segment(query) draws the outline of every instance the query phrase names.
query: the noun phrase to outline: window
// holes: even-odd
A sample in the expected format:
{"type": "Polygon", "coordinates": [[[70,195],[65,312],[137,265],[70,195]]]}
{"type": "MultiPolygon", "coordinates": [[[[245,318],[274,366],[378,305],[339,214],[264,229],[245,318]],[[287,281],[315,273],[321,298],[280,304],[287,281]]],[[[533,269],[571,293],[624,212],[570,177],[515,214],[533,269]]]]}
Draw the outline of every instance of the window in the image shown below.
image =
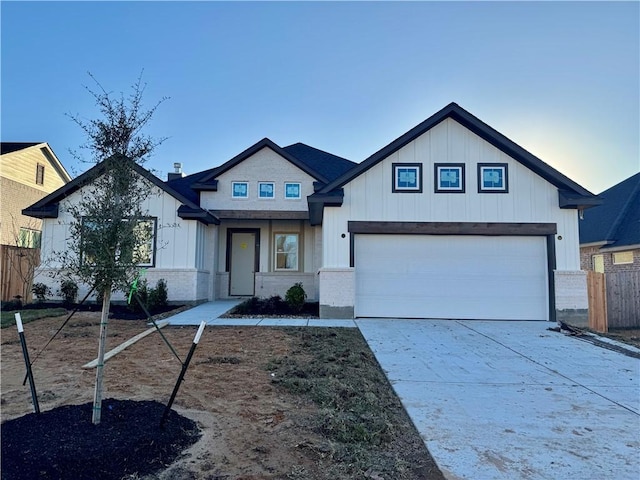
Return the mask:
{"type": "MultiPolygon", "coordinates": [[[[132,221],[132,237],[133,241],[119,244],[116,249],[116,258],[125,263],[132,263],[142,266],[155,267],[156,233],[156,226],[157,220],[153,218],[139,218],[132,221]]],[[[98,259],[105,248],[105,239],[119,234],[110,221],[94,221],[88,218],[83,218],[82,223],[81,260],[84,265],[96,265],[98,259]]]]}
{"type": "Polygon", "coordinates": [[[465,168],[464,164],[455,164],[435,164],[434,168],[435,172],[435,193],[465,193],[465,181],[464,174],[465,168]]]}
{"type": "Polygon", "coordinates": [[[503,163],[490,163],[485,164],[478,164],[478,193],[508,193],[508,165],[503,163]]]}
{"type": "Polygon", "coordinates": [[[273,182],[258,182],[258,195],[260,199],[273,199],[275,196],[275,188],[273,182]]]}
{"type": "Polygon", "coordinates": [[[600,254],[597,254],[592,256],[592,265],[593,269],[595,272],[604,273],[604,255],[600,254]]]}
{"type": "Polygon", "coordinates": [[[632,264],[634,263],[633,252],[631,251],[626,251],[622,252],[619,252],[613,253],[613,264],[615,265],[626,264],[632,264]]]}
{"type": "Polygon", "coordinates": [[[298,270],[298,234],[275,234],[275,270],[298,270]]]}
{"type": "Polygon", "coordinates": [[[235,198],[248,198],[248,182],[232,182],[232,197],[235,198]]]}
{"type": "Polygon", "coordinates": [[[300,199],[301,197],[301,187],[300,183],[285,183],[285,199],[300,199]]]}
{"type": "Polygon", "coordinates": [[[20,228],[19,236],[18,241],[18,247],[27,248],[41,248],[41,232],[36,230],[25,228],[20,228]]]}
{"type": "Polygon", "coordinates": [[[393,186],[392,191],[399,193],[405,192],[410,193],[422,193],[422,164],[399,164],[395,163],[392,164],[393,186]]]}
{"type": "Polygon", "coordinates": [[[37,165],[36,172],[36,184],[40,185],[44,185],[44,180],[45,166],[42,164],[38,163],[37,165]]]}

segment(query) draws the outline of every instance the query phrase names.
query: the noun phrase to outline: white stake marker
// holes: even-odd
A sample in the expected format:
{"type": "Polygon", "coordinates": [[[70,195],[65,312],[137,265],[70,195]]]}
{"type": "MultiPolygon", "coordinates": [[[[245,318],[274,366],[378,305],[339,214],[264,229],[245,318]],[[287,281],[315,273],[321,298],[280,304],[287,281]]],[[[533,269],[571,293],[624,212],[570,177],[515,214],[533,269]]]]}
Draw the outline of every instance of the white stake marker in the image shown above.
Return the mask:
{"type": "Polygon", "coordinates": [[[15,318],[18,332],[21,333],[23,333],[23,326],[20,313],[15,313],[15,318]]]}
{"type": "Polygon", "coordinates": [[[197,332],[193,342],[194,344],[198,344],[198,343],[206,325],[206,321],[202,321],[197,332]]]}

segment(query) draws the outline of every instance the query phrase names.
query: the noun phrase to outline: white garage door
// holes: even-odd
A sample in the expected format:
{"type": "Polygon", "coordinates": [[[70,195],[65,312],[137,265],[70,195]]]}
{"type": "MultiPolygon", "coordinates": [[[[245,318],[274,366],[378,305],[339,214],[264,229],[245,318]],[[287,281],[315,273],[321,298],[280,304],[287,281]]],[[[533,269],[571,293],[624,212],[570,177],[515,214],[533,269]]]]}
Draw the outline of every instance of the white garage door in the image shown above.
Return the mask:
{"type": "Polygon", "coordinates": [[[355,234],[356,301],[355,312],[356,317],[379,317],[469,319],[548,320],[548,291],[546,241],[545,237],[385,235],[355,234]]]}

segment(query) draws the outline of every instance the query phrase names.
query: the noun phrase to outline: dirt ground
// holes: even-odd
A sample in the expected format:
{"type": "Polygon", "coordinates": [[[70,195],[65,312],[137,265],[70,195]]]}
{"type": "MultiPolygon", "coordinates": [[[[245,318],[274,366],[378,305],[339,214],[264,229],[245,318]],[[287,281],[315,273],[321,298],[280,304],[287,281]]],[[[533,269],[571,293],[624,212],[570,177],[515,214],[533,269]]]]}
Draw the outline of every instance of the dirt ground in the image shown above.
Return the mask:
{"type": "MultiPolygon", "coordinates": [[[[296,353],[292,337],[281,330],[261,327],[208,327],[204,333],[174,404],[175,411],[200,423],[204,435],[181,459],[153,478],[164,479],[326,479],[331,448],[326,439],[308,427],[308,418],[318,409],[310,400],[281,391],[272,381],[272,375],[265,367],[270,361],[296,353]]],[[[39,357],[37,355],[62,323],[65,317],[43,319],[25,325],[25,334],[31,357],[41,410],[67,405],[77,405],[92,401],[96,369],[83,369],[82,365],[96,358],[100,312],[78,313],[39,357]]],[[[104,398],[135,400],[155,400],[166,405],[182,366],[156,331],[107,361],[105,368],[104,398]]],[[[33,412],[28,385],[23,386],[25,368],[16,327],[1,330],[1,422],[33,412]]],[[[148,328],[145,321],[109,320],[107,351],[148,328]]],[[[161,330],[184,361],[197,327],[167,327],[161,330]]],[[[374,472],[362,478],[383,479],[374,472]]]]}

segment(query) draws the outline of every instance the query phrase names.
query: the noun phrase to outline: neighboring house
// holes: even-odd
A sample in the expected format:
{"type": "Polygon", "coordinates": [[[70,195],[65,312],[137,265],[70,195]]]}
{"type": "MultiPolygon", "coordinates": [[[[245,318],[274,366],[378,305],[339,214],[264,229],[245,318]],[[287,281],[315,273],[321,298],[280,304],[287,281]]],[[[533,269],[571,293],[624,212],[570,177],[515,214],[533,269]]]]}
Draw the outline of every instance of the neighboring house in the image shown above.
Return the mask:
{"type": "Polygon", "coordinates": [[[15,248],[40,248],[42,221],[22,214],[21,210],[69,182],[71,178],[48,144],[44,142],[35,143],[3,142],[0,145],[0,202],[1,206],[0,223],[0,242],[2,246],[2,300],[9,300],[18,295],[28,298],[30,294],[31,271],[33,267],[28,260],[32,255],[27,252],[18,252],[15,248]]]}
{"type": "Polygon", "coordinates": [[[603,201],[602,205],[585,212],[583,218],[579,223],[580,235],[581,269],[586,270],[593,270],[598,272],[609,273],[627,271],[640,271],[640,172],[632,176],[603,192],[599,196],[603,201]]]}
{"type": "MultiPolygon", "coordinates": [[[[324,318],[359,317],[460,318],[534,320],[585,320],[587,315],[586,273],[580,270],[578,238],[578,212],[599,203],[599,199],[458,106],[452,103],[358,165],[300,143],[282,148],[266,138],[217,168],[163,182],[137,166],[139,174],[155,184],[159,194],[145,203],[157,227],[147,278],[152,283],[159,278],[167,278],[170,301],[203,301],[229,297],[282,295],[293,283],[302,282],[311,300],[318,300],[324,318]]],[[[65,202],[76,202],[85,185],[100,172],[97,166],[58,191],[25,210],[28,215],[45,218],[43,256],[65,247],[66,232],[65,202]]]]}

